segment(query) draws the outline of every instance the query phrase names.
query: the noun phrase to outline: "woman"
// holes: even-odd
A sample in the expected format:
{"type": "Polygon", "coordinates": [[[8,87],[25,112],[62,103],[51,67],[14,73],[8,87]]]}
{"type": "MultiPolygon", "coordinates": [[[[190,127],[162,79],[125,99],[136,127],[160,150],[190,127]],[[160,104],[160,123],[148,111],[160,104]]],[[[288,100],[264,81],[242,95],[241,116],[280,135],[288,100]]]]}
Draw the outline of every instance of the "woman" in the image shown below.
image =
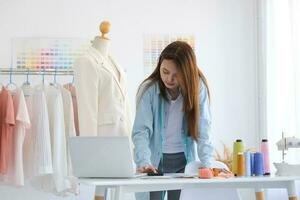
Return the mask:
{"type": "MultiPolygon", "coordinates": [[[[152,74],[140,85],[137,97],[137,108],[132,137],[134,145],[134,157],[137,167],[137,171],[142,173],[159,170],[165,173],[180,173],[184,172],[185,165],[189,162],[195,160],[195,146],[197,146],[198,155],[203,167],[210,167],[210,160],[213,149],[209,140],[209,132],[211,124],[211,118],[209,104],[209,92],[206,78],[196,65],[196,58],[193,50],[186,42],[177,41],[168,45],[162,52],[159,58],[158,65],[152,74]]],[[[162,192],[150,192],[150,200],[161,200],[164,195],[162,192]]],[[[179,199],[180,195],[180,190],[168,192],[168,199],[175,200],[179,199]]]]}

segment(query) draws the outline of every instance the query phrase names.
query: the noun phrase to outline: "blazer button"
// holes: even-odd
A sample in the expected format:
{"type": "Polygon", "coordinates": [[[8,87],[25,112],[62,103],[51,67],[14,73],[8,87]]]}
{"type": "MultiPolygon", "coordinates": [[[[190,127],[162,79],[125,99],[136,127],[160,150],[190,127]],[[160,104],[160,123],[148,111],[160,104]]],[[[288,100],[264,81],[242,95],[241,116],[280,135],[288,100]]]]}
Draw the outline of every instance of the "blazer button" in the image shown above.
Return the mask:
{"type": "Polygon", "coordinates": [[[122,121],[123,123],[124,120],[121,116],[120,121],[122,121]]]}

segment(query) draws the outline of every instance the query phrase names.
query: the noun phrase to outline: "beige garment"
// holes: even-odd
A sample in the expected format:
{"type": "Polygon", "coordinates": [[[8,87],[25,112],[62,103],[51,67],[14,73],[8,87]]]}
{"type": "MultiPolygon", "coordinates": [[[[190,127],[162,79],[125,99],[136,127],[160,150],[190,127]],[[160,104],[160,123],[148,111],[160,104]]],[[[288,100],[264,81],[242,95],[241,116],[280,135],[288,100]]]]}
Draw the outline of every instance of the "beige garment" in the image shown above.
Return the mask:
{"type": "Polygon", "coordinates": [[[78,113],[78,109],[76,93],[75,86],[73,84],[69,83],[70,84],[65,84],[64,87],[65,88],[70,91],[72,99],[72,102],[74,114],[74,125],[75,123],[76,136],[79,136],[80,135],[79,130],[78,113]]]}

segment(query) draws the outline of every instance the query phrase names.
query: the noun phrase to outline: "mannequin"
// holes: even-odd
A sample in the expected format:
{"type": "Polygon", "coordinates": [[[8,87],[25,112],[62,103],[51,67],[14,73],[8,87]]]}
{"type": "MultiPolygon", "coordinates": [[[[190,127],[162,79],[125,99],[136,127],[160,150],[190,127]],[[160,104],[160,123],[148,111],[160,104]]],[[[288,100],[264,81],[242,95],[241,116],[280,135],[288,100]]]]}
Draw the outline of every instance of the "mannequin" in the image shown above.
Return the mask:
{"type": "Polygon", "coordinates": [[[103,38],[98,36],[96,36],[92,42],[92,47],[94,47],[96,49],[106,58],[108,57],[109,48],[110,44],[110,40],[108,39],[103,38]]]}
{"type": "MultiPolygon", "coordinates": [[[[107,21],[103,21],[100,26],[101,35],[95,37],[90,48],[85,55],[74,62],[74,74],[75,86],[77,95],[80,136],[126,136],[130,137],[132,125],[131,120],[131,115],[128,103],[125,74],[122,69],[111,56],[109,52],[110,40],[106,35],[110,30],[110,23],[107,21]]],[[[104,190],[97,190],[95,200],[104,200],[104,190]]],[[[112,191],[107,194],[113,195],[112,191]]]]}
{"type": "Polygon", "coordinates": [[[120,75],[118,70],[114,64],[115,63],[110,62],[109,55],[110,40],[105,35],[109,32],[110,28],[110,23],[106,21],[105,21],[101,23],[100,27],[99,27],[102,34],[100,35],[102,36],[96,36],[92,42],[92,47],[98,50],[104,58],[108,59],[108,63],[109,61],[112,66],[112,69],[117,77],[118,77],[118,80],[120,80],[120,75]]]}
{"type": "MultiPolygon", "coordinates": [[[[107,37],[103,36],[108,33],[110,30],[110,23],[105,21],[101,23],[99,29],[100,27],[101,36],[96,36],[92,42],[92,47],[93,47],[99,51],[105,58],[108,58],[108,54],[109,50],[110,41],[107,37]]],[[[104,200],[104,197],[102,196],[103,192],[102,190],[96,190],[95,200],[104,200]]]]}
{"type": "Polygon", "coordinates": [[[92,42],[92,46],[99,51],[100,51],[103,56],[108,57],[109,48],[110,42],[109,38],[106,37],[106,35],[110,30],[111,25],[110,24],[108,21],[104,21],[100,24],[99,29],[101,33],[101,36],[96,36],[92,42]]]}

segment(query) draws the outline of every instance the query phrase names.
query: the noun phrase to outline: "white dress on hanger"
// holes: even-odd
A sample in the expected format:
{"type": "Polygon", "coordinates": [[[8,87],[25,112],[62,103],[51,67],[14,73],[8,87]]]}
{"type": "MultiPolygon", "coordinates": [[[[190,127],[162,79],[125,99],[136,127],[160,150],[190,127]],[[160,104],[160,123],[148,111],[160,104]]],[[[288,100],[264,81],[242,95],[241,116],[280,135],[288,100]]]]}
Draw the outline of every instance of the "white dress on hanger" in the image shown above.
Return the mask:
{"type": "Polygon", "coordinates": [[[31,123],[31,128],[26,131],[25,139],[23,148],[24,164],[24,168],[25,178],[30,179],[37,176],[41,176],[53,173],[51,144],[49,126],[48,111],[46,98],[42,87],[37,87],[33,88],[27,85],[21,87],[24,93],[27,107],[31,123]]]}
{"type": "MultiPolygon", "coordinates": [[[[45,92],[47,101],[47,105],[48,109],[51,140],[52,157],[53,165],[53,169],[52,180],[54,185],[49,185],[51,189],[58,193],[67,190],[71,187],[70,182],[67,178],[68,174],[67,171],[67,156],[66,143],[65,126],[64,115],[63,102],[61,92],[57,87],[49,85],[45,87],[45,92]]],[[[51,183],[51,181],[44,183],[51,183]]]]}
{"type": "MultiPolygon", "coordinates": [[[[64,113],[65,131],[66,138],[72,137],[76,137],[76,132],[74,120],[73,100],[72,99],[71,92],[63,87],[59,86],[62,96],[64,113]]],[[[70,148],[67,148],[67,174],[68,180],[70,181],[71,187],[67,192],[78,194],[79,191],[77,179],[73,174],[71,159],[69,149],[70,148]]],[[[68,143],[68,139],[67,138],[66,143],[67,147],[68,147],[68,143]]]]}

